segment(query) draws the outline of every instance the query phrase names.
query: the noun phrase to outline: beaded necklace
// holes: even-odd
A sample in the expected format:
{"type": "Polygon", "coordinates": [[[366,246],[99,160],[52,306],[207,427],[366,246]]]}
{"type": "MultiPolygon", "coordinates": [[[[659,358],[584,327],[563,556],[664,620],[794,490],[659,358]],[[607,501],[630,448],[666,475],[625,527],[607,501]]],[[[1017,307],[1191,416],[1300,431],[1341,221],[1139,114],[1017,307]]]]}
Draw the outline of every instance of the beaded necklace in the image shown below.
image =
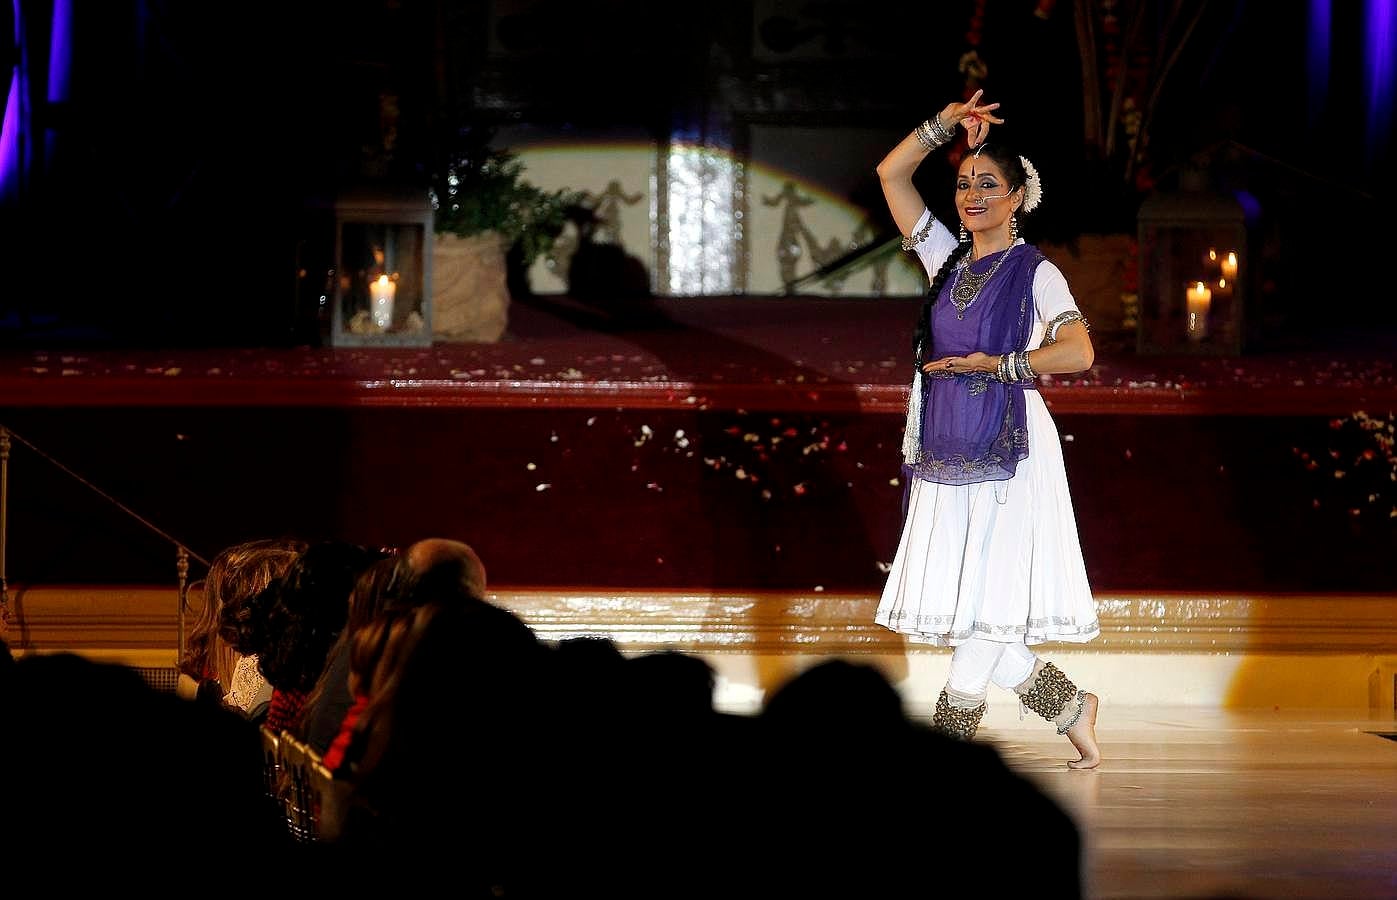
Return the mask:
{"type": "Polygon", "coordinates": [[[1004,251],[987,272],[978,275],[970,272],[970,261],[957,270],[957,277],[950,295],[951,302],[957,308],[957,318],[963,320],[966,310],[974,303],[982,289],[997,271],[1008,255],[1012,247],[1004,251]]]}

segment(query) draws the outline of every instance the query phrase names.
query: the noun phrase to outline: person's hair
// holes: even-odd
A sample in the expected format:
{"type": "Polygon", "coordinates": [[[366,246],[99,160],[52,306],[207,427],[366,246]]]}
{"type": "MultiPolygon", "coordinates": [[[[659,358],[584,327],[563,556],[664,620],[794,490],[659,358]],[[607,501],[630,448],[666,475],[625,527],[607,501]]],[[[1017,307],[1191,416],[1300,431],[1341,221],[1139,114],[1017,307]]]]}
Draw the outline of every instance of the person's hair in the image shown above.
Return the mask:
{"type": "MultiPolygon", "coordinates": [[[[930,312],[951,273],[973,245],[968,235],[964,240],[960,240],[933,277],[920,310],[913,336],[913,352],[914,364],[918,369],[926,361],[923,357],[928,348],[930,312]]],[[[1003,143],[985,143],[978,151],[979,156],[988,157],[1000,170],[1008,182],[1010,193],[1026,185],[1027,173],[1018,154],[1003,143]]]]}
{"type": "Polygon", "coordinates": [[[219,637],[242,656],[260,655],[268,640],[267,619],[268,612],[275,599],[279,581],[282,576],[278,576],[258,591],[241,598],[237,603],[225,604],[219,616],[219,637]]]}
{"type": "Polygon", "coordinates": [[[229,690],[234,669],[241,654],[238,645],[223,635],[222,622],[225,609],[235,609],[279,578],[305,547],[304,542],[291,538],[277,538],[243,542],[226,548],[213,559],[202,583],[203,603],[187,638],[185,652],[178,664],[179,671],[198,682],[216,680],[224,694],[229,690]]]}
{"type": "Polygon", "coordinates": [[[963,256],[968,253],[972,245],[968,238],[958,243],[948,256],[933,278],[921,305],[913,335],[913,355],[915,368],[919,369],[924,362],[930,331],[930,313],[948,277],[963,256]]]}
{"type": "Polygon", "coordinates": [[[286,691],[310,692],[321,673],[331,648],[347,621],[351,594],[361,573],[382,555],[378,552],[345,541],[327,541],[311,545],[297,559],[272,589],[266,621],[268,639],[259,654],[259,669],[275,689],[286,691]]]}
{"type": "MultiPolygon", "coordinates": [[[[440,559],[419,570],[411,566],[409,554],[403,553],[383,561],[372,570],[377,596],[373,604],[363,603],[358,611],[351,611],[351,620],[345,630],[350,652],[350,688],[355,695],[372,695],[374,691],[374,672],[384,664],[383,658],[395,641],[394,632],[420,608],[430,604],[472,604],[485,602],[470,586],[473,580],[469,560],[455,557],[440,559]]],[[[371,586],[362,578],[357,588],[367,589],[371,586]]]]}
{"type": "Polygon", "coordinates": [[[403,656],[408,653],[415,642],[414,636],[427,626],[431,619],[441,609],[441,604],[430,604],[425,606],[397,606],[384,611],[370,623],[355,632],[351,644],[350,681],[355,694],[371,697],[381,696],[390,685],[396,673],[401,669],[403,656]]]}
{"type": "Polygon", "coordinates": [[[360,574],[350,595],[348,615],[345,630],[346,635],[354,633],[370,624],[395,597],[401,577],[401,557],[395,553],[376,560],[360,574]]]}
{"type": "MultiPolygon", "coordinates": [[[[398,569],[400,558],[396,553],[375,561],[358,576],[349,597],[346,623],[327,655],[327,660],[334,660],[338,654],[350,652],[354,635],[372,623],[382,611],[392,595],[400,576],[398,569]]],[[[335,667],[327,665],[321,673],[306,700],[303,709],[307,712],[314,709],[332,689],[328,679],[334,677],[335,667]]]]}
{"type": "Polygon", "coordinates": [[[451,796],[452,784],[478,795],[505,787],[477,781],[511,780],[502,774],[511,766],[521,766],[527,752],[538,747],[528,730],[535,721],[547,650],[526,623],[511,611],[482,600],[460,602],[430,602],[386,611],[352,638],[351,664],[358,690],[370,699],[355,721],[343,776],[351,786],[345,812],[364,807],[384,816],[383,822],[409,823],[390,812],[405,807],[428,807],[444,800],[424,795],[423,787],[445,764],[442,754],[454,752],[451,765],[461,773],[459,781],[434,785],[451,796]]]}

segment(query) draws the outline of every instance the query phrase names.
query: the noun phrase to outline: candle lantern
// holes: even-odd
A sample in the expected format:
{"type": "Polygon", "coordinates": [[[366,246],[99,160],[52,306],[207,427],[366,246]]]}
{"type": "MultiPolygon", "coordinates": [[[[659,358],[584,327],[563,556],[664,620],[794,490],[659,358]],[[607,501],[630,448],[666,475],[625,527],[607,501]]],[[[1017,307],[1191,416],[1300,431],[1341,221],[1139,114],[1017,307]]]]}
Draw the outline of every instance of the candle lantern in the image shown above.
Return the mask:
{"type": "Polygon", "coordinates": [[[328,300],[331,307],[330,345],[334,346],[430,346],[432,342],[431,301],[433,215],[427,190],[358,189],[341,194],[334,203],[334,262],[328,300]]]}
{"type": "Polygon", "coordinates": [[[1156,193],[1143,202],[1138,213],[1139,311],[1137,330],[1137,352],[1142,354],[1235,355],[1242,353],[1244,286],[1251,280],[1246,261],[1246,231],[1242,207],[1234,199],[1200,191],[1156,193]]]}
{"type": "Polygon", "coordinates": [[[1207,328],[1211,306],[1212,290],[1202,281],[1187,290],[1186,322],[1185,326],[1188,338],[1194,341],[1201,340],[1207,336],[1207,328]]]}

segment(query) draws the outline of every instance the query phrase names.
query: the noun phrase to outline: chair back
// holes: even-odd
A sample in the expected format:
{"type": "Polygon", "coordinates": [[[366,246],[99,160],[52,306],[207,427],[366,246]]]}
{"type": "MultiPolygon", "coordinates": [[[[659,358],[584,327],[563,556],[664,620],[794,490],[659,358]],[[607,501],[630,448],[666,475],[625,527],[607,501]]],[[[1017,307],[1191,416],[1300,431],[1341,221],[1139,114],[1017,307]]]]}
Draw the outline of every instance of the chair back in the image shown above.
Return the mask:
{"type": "Polygon", "coordinates": [[[262,724],[259,729],[261,739],[263,766],[263,785],[266,796],[273,801],[279,801],[280,795],[281,768],[280,761],[280,738],[278,734],[262,724]]]}
{"type": "Polygon", "coordinates": [[[281,795],[290,832],[293,838],[301,842],[314,842],[334,838],[328,826],[335,819],[329,814],[337,797],[337,785],[330,770],[324,765],[321,755],[308,745],[286,731],[279,736],[281,778],[281,795]]]}

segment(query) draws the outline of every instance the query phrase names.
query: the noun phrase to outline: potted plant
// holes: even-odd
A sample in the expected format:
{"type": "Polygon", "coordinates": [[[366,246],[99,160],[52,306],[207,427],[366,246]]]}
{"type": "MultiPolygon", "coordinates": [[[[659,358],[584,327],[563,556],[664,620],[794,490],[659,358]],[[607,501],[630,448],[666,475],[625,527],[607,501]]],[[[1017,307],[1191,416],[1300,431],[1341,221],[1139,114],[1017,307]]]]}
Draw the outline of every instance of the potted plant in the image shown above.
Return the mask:
{"type": "Polygon", "coordinates": [[[552,248],[566,221],[566,211],[580,201],[581,192],[541,189],[523,178],[524,165],[511,150],[491,147],[492,130],[467,128],[456,135],[431,181],[435,238],[433,258],[433,334],[437,340],[455,342],[499,340],[508,325],[509,266],[517,266],[524,270],[552,248]]]}

